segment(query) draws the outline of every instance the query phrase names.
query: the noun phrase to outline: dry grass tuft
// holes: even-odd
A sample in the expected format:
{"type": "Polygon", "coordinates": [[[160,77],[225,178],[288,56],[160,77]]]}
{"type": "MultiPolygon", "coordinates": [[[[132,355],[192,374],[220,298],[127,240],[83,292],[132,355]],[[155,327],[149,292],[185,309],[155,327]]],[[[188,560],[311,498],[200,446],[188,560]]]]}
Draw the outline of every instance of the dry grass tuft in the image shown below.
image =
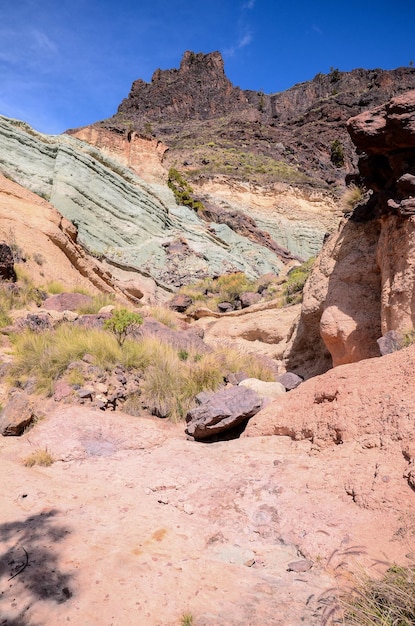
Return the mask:
{"type": "Polygon", "coordinates": [[[415,622],[415,567],[401,567],[394,565],[388,569],[382,578],[378,580],[370,578],[366,575],[361,576],[355,589],[349,594],[340,600],[344,615],[343,620],[344,626],[412,626],[415,622]]]}
{"type": "Polygon", "coordinates": [[[47,467],[51,466],[55,461],[55,459],[48,450],[46,447],[37,449],[27,457],[23,460],[23,464],[27,467],[32,467],[36,465],[47,467]]]}
{"type": "Polygon", "coordinates": [[[174,330],[178,329],[179,323],[179,319],[176,313],[170,309],[160,305],[155,306],[149,306],[142,310],[145,317],[149,316],[168,327],[174,330]]]}

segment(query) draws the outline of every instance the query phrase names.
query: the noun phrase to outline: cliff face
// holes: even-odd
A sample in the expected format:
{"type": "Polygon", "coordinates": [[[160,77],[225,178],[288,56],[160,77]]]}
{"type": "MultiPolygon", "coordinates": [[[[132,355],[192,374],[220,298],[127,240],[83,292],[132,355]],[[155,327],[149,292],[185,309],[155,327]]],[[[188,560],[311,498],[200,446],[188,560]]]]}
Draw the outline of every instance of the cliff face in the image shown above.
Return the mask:
{"type": "Polygon", "coordinates": [[[151,83],[146,83],[140,78],[133,83],[129,96],[120,104],[118,114],[134,118],[137,114],[147,120],[158,121],[167,126],[171,121],[198,120],[204,120],[251,108],[245,94],[238,87],[234,87],[225,74],[223,60],[219,52],[215,52],[207,55],[190,52],[186,52],[183,57],[179,69],[167,70],[163,71],[159,69],[154,72],[151,83]]]}
{"type": "Polygon", "coordinates": [[[323,248],[306,291],[300,325],[289,360],[292,366],[302,367],[310,373],[319,373],[330,366],[329,352],[334,366],[380,355],[378,339],[388,331],[407,331],[415,326],[415,90],[392,99],[385,105],[351,119],[348,124],[350,134],[360,154],[359,162],[360,184],[370,191],[370,198],[356,207],[353,213],[323,248]]]}
{"type": "Polygon", "coordinates": [[[271,95],[237,88],[226,78],[222,56],[217,52],[208,54],[185,52],[179,69],[155,71],[150,84],[138,79],[133,83],[129,96],[120,104],[117,114],[101,123],[104,127],[126,133],[131,130],[157,135],[170,149],[165,159],[194,175],[226,173],[237,178],[248,178],[262,182],[280,180],[302,182],[312,179],[315,184],[343,184],[345,174],[352,172],[356,164],[354,149],[346,131],[346,120],[355,116],[415,87],[415,69],[410,67],[388,71],[358,69],[344,73],[334,69],[329,75],[318,74],[313,80],[299,84],[284,92],[271,95]],[[337,152],[333,152],[333,142],[337,142],[337,152]]]}
{"type": "MultiPolygon", "coordinates": [[[[163,181],[148,183],[103,151],[73,137],[65,135],[59,137],[42,135],[23,123],[0,117],[0,171],[16,182],[50,201],[61,214],[77,226],[80,242],[93,252],[107,257],[113,264],[140,272],[151,277],[170,290],[181,284],[214,274],[221,274],[231,271],[244,271],[253,278],[269,271],[279,272],[283,263],[273,251],[236,233],[225,225],[212,229],[190,209],[177,206],[172,193],[163,181]]],[[[154,149],[153,162],[156,163],[158,142],[149,142],[149,150],[154,149]]],[[[124,159],[132,158],[123,152],[124,146],[118,146],[124,159]]],[[[99,135],[101,144],[106,142],[106,135],[99,135]]]]}

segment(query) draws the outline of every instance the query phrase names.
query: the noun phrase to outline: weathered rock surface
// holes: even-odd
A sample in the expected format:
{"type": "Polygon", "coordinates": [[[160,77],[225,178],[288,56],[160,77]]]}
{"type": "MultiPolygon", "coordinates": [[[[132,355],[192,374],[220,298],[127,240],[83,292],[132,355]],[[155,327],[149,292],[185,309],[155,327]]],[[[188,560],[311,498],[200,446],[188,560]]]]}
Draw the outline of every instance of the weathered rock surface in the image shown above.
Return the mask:
{"type": "Polygon", "coordinates": [[[268,301],[270,302],[259,303],[241,311],[233,311],[222,315],[213,313],[206,309],[196,312],[201,316],[191,325],[204,330],[204,341],[209,345],[215,346],[225,343],[235,345],[244,350],[264,355],[277,360],[282,360],[291,336],[294,331],[300,312],[301,305],[295,305],[281,309],[278,301],[268,301]]]}
{"type": "Polygon", "coordinates": [[[250,421],[245,432],[246,436],[271,435],[283,435],[298,439],[307,439],[319,445],[341,444],[350,440],[359,441],[366,447],[379,447],[388,446],[390,442],[398,442],[403,454],[411,458],[415,456],[415,388],[413,384],[413,369],[415,365],[415,346],[379,358],[363,360],[357,363],[340,366],[304,382],[299,387],[262,410],[250,421]]]}
{"type": "Polygon", "coordinates": [[[330,601],[342,571],[352,572],[379,561],[412,565],[407,549],[412,537],[414,493],[403,476],[409,465],[399,450],[399,442],[383,448],[370,448],[351,442],[317,451],[306,441],[293,441],[286,437],[247,438],[201,446],[185,440],[181,425],[73,406],[65,407],[54,404],[45,408],[48,416],[21,438],[10,437],[2,439],[0,486],[2,505],[0,511],[0,552],[4,566],[1,572],[2,618],[14,623],[53,624],[87,622],[93,626],[105,624],[109,618],[121,625],[131,623],[131,617],[150,626],[177,626],[186,612],[193,615],[195,624],[238,626],[321,626],[323,613],[331,609],[330,601]],[[50,467],[25,468],[21,461],[36,449],[46,448],[58,460],[50,467]],[[30,566],[8,581],[26,562],[22,546],[27,550],[30,566]],[[299,573],[300,562],[308,561],[313,567],[299,573]]]}
{"type": "MultiPolygon", "coordinates": [[[[139,270],[143,275],[153,277],[159,284],[173,287],[214,273],[221,274],[231,271],[244,271],[252,278],[270,271],[278,272],[283,264],[272,251],[237,234],[224,224],[217,232],[211,233],[208,224],[202,220],[189,208],[177,206],[172,193],[164,183],[146,183],[131,170],[95,147],[67,135],[49,137],[36,132],[23,123],[0,117],[0,138],[1,170],[20,184],[48,199],[66,219],[69,228],[69,220],[77,225],[80,242],[95,253],[106,257],[124,270],[139,270]],[[178,250],[171,245],[183,239],[187,242],[185,249],[178,250]]],[[[72,227],[74,237],[77,230],[72,227]]]]}
{"type": "Polygon", "coordinates": [[[359,182],[371,191],[369,199],[357,206],[349,219],[343,222],[338,234],[333,235],[324,247],[305,290],[301,321],[287,359],[290,368],[307,376],[325,371],[330,365],[328,349],[334,366],[380,355],[378,339],[390,331],[405,331],[415,326],[415,218],[410,209],[412,201],[411,175],[415,167],[415,90],[394,99],[370,113],[366,113],[350,120],[349,127],[351,135],[362,155],[359,160],[359,182]]]}
{"type": "Polygon", "coordinates": [[[262,402],[256,392],[248,387],[230,387],[217,392],[206,397],[201,405],[189,411],[186,416],[186,433],[197,440],[205,440],[219,434],[227,433],[242,424],[260,410],[262,402]]]}
{"type": "Polygon", "coordinates": [[[0,431],[3,436],[20,436],[24,431],[33,421],[35,417],[33,402],[27,394],[23,392],[20,392],[15,394],[11,397],[0,415],[0,431]]]}

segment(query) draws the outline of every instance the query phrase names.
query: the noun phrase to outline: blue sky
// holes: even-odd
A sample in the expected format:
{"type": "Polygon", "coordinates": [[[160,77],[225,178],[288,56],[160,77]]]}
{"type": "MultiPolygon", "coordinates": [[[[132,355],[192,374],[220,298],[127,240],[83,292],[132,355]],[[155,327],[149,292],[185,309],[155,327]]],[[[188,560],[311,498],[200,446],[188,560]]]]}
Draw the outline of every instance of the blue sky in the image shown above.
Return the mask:
{"type": "Polygon", "coordinates": [[[42,132],[59,133],[68,128],[85,125],[112,115],[123,98],[128,95],[132,81],[138,78],[150,81],[154,70],[178,67],[184,51],[207,52],[218,50],[224,55],[226,73],[234,84],[245,89],[263,90],[268,94],[284,90],[299,82],[312,79],[319,72],[328,73],[333,66],[345,71],[358,67],[391,69],[415,61],[415,0],[376,1],[362,0],[340,3],[332,1],[217,0],[0,0],[0,113],[26,121],[42,132]]]}

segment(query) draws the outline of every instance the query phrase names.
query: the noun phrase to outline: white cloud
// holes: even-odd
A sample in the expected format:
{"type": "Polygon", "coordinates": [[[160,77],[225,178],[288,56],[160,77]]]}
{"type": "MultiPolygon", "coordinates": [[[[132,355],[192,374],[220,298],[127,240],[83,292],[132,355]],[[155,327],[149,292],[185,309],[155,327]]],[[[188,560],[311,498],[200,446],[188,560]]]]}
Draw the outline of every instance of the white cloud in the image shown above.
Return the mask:
{"type": "Polygon", "coordinates": [[[34,40],[34,46],[37,51],[41,53],[51,54],[55,54],[57,52],[57,48],[53,41],[43,32],[35,29],[32,29],[32,36],[34,40]]]}
{"type": "Polygon", "coordinates": [[[247,32],[239,38],[238,42],[234,45],[224,50],[224,54],[229,55],[227,56],[232,56],[239,50],[249,45],[253,40],[253,38],[252,33],[248,32],[247,32]]]}
{"type": "Polygon", "coordinates": [[[249,0],[242,5],[242,9],[247,9],[249,10],[254,8],[256,0],[249,0]]]}

